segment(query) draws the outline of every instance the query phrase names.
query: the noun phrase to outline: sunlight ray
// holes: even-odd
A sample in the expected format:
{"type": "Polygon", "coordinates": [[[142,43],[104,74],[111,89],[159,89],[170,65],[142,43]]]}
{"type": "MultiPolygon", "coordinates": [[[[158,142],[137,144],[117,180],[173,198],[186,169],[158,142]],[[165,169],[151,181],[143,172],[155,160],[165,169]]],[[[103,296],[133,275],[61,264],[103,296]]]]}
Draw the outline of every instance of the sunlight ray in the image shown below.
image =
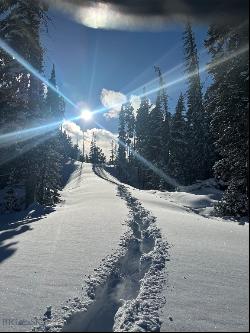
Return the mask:
{"type": "MultiPolygon", "coordinates": [[[[232,53],[231,54],[220,59],[218,61],[211,64],[206,65],[199,69],[199,73],[203,73],[209,69],[216,67],[246,52],[249,51],[249,46],[247,45],[232,53]]],[[[175,85],[192,77],[196,75],[197,75],[197,71],[192,72],[192,73],[184,75],[160,87],[155,88],[148,91],[140,95],[140,97],[145,97],[154,93],[158,92],[160,89],[169,87],[175,85]]]]}
{"type": "Polygon", "coordinates": [[[0,165],[2,165],[9,162],[14,160],[18,157],[28,152],[34,148],[38,146],[44,142],[55,136],[55,133],[53,132],[48,133],[50,134],[43,135],[40,132],[40,137],[36,138],[36,140],[32,140],[32,142],[29,142],[24,145],[20,150],[15,150],[7,151],[6,156],[4,155],[6,154],[2,154],[0,158],[0,165]]]}
{"type": "Polygon", "coordinates": [[[65,95],[56,87],[52,84],[43,76],[28,62],[22,57],[4,41],[0,38],[0,48],[1,48],[14,59],[21,65],[25,68],[34,76],[55,92],[60,96],[68,103],[75,108],[78,106],[65,95]]]}
{"type": "MultiPolygon", "coordinates": [[[[199,73],[202,73],[208,70],[208,69],[216,67],[234,58],[243,54],[248,51],[249,51],[249,45],[246,45],[240,49],[235,52],[231,53],[231,54],[220,59],[212,64],[209,64],[204,66],[200,68],[199,73]]],[[[180,77],[172,81],[167,83],[161,87],[157,87],[147,91],[146,92],[139,95],[139,97],[147,97],[151,95],[152,94],[157,93],[160,89],[165,88],[169,88],[167,87],[173,86],[190,78],[196,75],[197,74],[196,70],[195,72],[188,74],[183,75],[180,77]]],[[[93,113],[99,113],[106,112],[108,109],[105,107],[101,107],[101,108],[94,110],[93,113]]],[[[109,109],[117,107],[121,104],[115,104],[109,109]]],[[[182,66],[182,64],[178,65],[176,66],[182,66]]],[[[130,93],[130,94],[134,92],[134,91],[130,93]]]]}
{"type": "MultiPolygon", "coordinates": [[[[130,148],[132,153],[137,160],[143,164],[152,171],[158,176],[163,179],[164,179],[165,182],[177,189],[180,185],[178,181],[172,177],[169,176],[151,162],[145,158],[140,154],[134,150],[135,149],[130,148]]],[[[111,133],[115,141],[122,145],[122,146],[126,148],[127,147],[126,143],[125,143],[118,138],[112,133],[111,133]]],[[[99,127],[105,130],[107,129],[100,124],[95,121],[95,124],[99,127]]]]}

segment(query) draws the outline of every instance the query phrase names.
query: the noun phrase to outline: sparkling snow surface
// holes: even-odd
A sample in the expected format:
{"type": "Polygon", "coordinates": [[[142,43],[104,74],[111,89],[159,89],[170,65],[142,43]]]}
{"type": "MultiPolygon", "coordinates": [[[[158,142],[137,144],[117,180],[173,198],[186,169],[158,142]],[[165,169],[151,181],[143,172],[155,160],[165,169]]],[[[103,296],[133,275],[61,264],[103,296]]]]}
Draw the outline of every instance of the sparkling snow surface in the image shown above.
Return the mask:
{"type": "Polygon", "coordinates": [[[100,168],[93,171],[90,164],[78,164],[62,193],[63,201],[50,213],[41,217],[30,211],[26,221],[20,221],[21,213],[9,216],[0,215],[1,225],[5,218],[9,223],[0,229],[0,331],[29,331],[35,324],[34,317],[42,318],[46,311],[45,321],[40,320],[37,330],[58,331],[68,331],[72,328],[77,331],[101,330],[102,324],[108,332],[111,324],[118,331],[157,331],[162,320],[161,331],[248,331],[248,289],[249,285],[248,270],[248,224],[242,225],[210,216],[212,203],[216,201],[220,194],[217,190],[211,192],[209,187],[201,193],[186,193],[184,189],[175,193],[152,191],[141,191],[121,184],[100,168]],[[88,298],[83,295],[85,290],[88,298]]]}

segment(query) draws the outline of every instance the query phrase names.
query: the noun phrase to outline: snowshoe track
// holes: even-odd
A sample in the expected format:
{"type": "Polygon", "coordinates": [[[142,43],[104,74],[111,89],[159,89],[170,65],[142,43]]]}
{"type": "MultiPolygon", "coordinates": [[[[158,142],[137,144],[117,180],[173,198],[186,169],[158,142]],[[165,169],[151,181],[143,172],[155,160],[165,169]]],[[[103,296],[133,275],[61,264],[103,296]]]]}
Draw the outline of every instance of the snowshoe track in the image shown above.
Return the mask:
{"type": "Polygon", "coordinates": [[[122,237],[119,249],[109,257],[105,258],[100,266],[93,275],[88,277],[85,297],[76,298],[67,302],[58,312],[53,314],[51,319],[43,318],[43,323],[34,329],[34,331],[92,332],[96,331],[103,332],[155,332],[160,331],[161,322],[159,316],[159,311],[165,300],[160,293],[165,282],[164,271],[165,265],[168,255],[168,244],[163,241],[159,230],[156,225],[156,218],[143,208],[140,202],[130,194],[129,190],[123,184],[118,184],[118,196],[125,201],[129,209],[129,217],[127,222],[130,228],[129,232],[122,237]]]}

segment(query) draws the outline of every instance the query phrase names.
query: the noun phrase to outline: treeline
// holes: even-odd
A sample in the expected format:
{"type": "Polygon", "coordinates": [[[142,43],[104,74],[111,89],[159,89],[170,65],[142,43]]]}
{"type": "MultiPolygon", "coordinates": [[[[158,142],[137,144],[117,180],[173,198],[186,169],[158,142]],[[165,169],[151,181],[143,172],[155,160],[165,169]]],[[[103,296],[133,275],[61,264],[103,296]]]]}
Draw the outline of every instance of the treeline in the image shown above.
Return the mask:
{"type": "MultiPolygon", "coordinates": [[[[61,186],[62,165],[69,157],[76,158],[79,154],[78,148],[72,144],[71,139],[60,129],[60,123],[63,118],[65,106],[63,101],[54,90],[47,87],[34,76],[29,73],[17,60],[7,54],[4,50],[0,48],[0,184],[0,188],[5,190],[4,204],[2,210],[8,211],[21,209],[28,206],[36,201],[42,204],[51,205],[58,201],[58,191],[61,186]]],[[[3,0],[0,5],[0,37],[34,68],[43,75],[44,50],[41,43],[41,33],[47,33],[47,6],[40,1],[26,0],[3,0]]],[[[55,67],[53,66],[49,81],[55,88],[57,85],[55,67]]]]}
{"type": "Polygon", "coordinates": [[[239,26],[222,26],[214,25],[210,27],[204,44],[212,58],[206,69],[212,78],[212,82],[204,95],[199,72],[199,61],[195,38],[191,25],[187,24],[183,38],[184,42],[185,72],[187,83],[187,91],[180,95],[174,112],[170,112],[169,107],[167,89],[160,68],[154,68],[159,78],[159,87],[155,104],[151,104],[145,91],[141,99],[141,104],[136,115],[130,102],[123,105],[119,116],[119,139],[115,162],[119,176],[125,181],[144,189],[166,189],[170,190],[175,188],[175,182],[171,182],[171,177],[183,185],[191,184],[198,180],[203,180],[214,176],[225,190],[222,200],[216,207],[217,213],[225,215],[246,215],[248,211],[248,183],[247,179],[248,157],[248,129],[247,125],[249,101],[248,90],[248,79],[249,75],[248,60],[248,28],[246,24],[239,26]]]}

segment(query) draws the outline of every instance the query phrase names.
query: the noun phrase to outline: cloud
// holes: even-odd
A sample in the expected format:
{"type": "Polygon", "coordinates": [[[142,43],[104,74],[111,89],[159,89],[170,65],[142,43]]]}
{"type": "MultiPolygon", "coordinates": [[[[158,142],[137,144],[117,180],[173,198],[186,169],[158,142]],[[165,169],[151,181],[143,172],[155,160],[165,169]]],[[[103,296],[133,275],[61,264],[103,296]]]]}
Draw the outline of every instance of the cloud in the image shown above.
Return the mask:
{"type": "Polygon", "coordinates": [[[87,130],[84,134],[85,153],[89,153],[90,146],[92,138],[93,138],[93,134],[95,134],[96,140],[97,145],[102,149],[107,158],[109,158],[111,149],[111,142],[117,138],[117,134],[115,134],[107,130],[95,128],[94,128],[87,130]]]}
{"type": "Polygon", "coordinates": [[[86,26],[94,28],[130,30],[146,29],[151,30],[164,28],[169,24],[175,22],[186,23],[187,19],[208,24],[213,23],[226,23],[241,22],[248,19],[248,0],[212,0],[208,1],[186,0],[146,0],[142,1],[120,0],[108,0],[104,1],[90,0],[47,0],[47,2],[68,13],[78,22],[86,26]]]}
{"type": "Polygon", "coordinates": [[[63,129],[64,130],[66,131],[68,135],[69,135],[74,139],[83,137],[82,136],[82,131],[80,127],[76,124],[74,122],[68,121],[64,121],[62,125],[63,129]]]}
{"type": "MultiPolygon", "coordinates": [[[[122,104],[126,102],[127,98],[123,93],[111,90],[103,89],[102,90],[100,99],[104,107],[108,109],[108,111],[104,115],[107,119],[118,118],[120,113],[122,104]]],[[[136,114],[138,109],[140,106],[141,100],[140,96],[135,95],[131,95],[129,99],[134,109],[134,113],[136,114]]]]}
{"type": "MultiPolygon", "coordinates": [[[[108,159],[110,155],[111,145],[112,140],[115,140],[118,136],[118,135],[104,129],[92,128],[93,129],[89,129],[84,132],[84,144],[85,154],[89,153],[90,146],[93,136],[93,134],[95,134],[96,140],[97,145],[102,149],[108,159]]],[[[72,139],[73,143],[77,143],[77,141],[80,148],[81,149],[83,142],[83,134],[81,129],[78,125],[73,122],[69,121],[64,121],[63,124],[63,128],[72,139]]]]}
{"type": "Polygon", "coordinates": [[[127,100],[126,96],[120,92],[114,91],[112,90],[102,89],[100,100],[104,107],[108,109],[108,112],[103,115],[107,118],[118,118],[121,108],[122,104],[126,102],[127,100]]]}

